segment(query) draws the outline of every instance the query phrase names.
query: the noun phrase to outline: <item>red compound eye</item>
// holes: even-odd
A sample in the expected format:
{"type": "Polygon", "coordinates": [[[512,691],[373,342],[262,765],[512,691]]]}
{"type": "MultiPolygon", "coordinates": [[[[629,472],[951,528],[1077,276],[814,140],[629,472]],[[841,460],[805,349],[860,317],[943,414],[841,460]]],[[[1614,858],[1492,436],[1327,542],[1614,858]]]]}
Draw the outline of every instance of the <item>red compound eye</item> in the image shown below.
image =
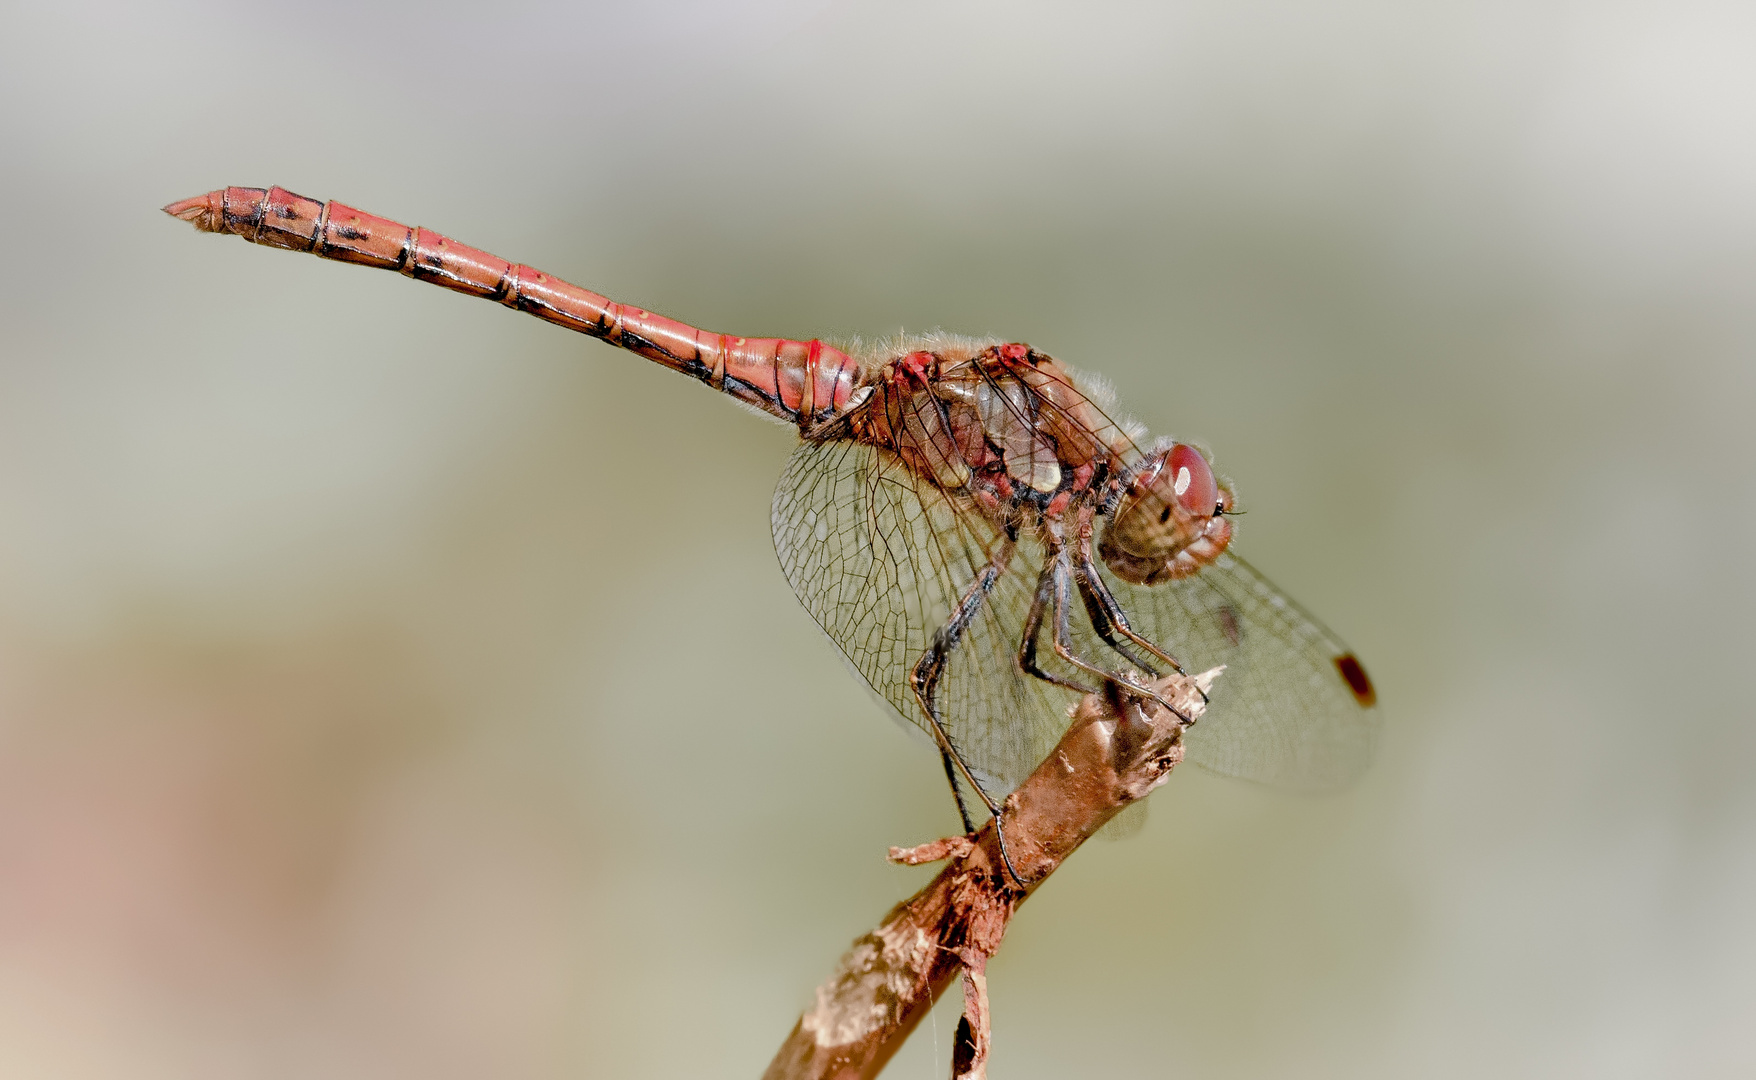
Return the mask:
{"type": "Polygon", "coordinates": [[[1218,491],[1216,481],[1206,460],[1196,449],[1185,444],[1175,444],[1170,452],[1165,470],[1176,498],[1187,511],[1201,517],[1213,516],[1218,500],[1218,491]]]}

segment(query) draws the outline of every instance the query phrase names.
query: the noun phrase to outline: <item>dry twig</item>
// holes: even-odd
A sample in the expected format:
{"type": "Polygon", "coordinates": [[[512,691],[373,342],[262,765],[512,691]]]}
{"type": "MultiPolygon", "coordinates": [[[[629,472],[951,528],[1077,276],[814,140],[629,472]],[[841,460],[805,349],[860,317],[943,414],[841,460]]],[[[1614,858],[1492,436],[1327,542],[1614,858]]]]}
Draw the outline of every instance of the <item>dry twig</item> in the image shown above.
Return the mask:
{"type": "MultiPolygon", "coordinates": [[[[948,858],[948,865],[918,894],[894,908],[876,928],[856,941],[805,1012],[765,1073],[765,1080],[851,1080],[876,1076],[957,973],[964,973],[965,1012],[953,1053],[953,1076],[961,1080],[984,1077],[989,1040],[985,969],[1017,907],[1080,845],[1120,811],[1158,786],[1181,758],[1183,721],[1154,704],[1127,697],[1110,687],[1079,702],[1067,733],[1044,761],[1005,802],[1002,813],[1008,852],[1024,883],[1015,882],[1002,867],[992,821],[971,837],[954,837],[891,853],[892,860],[913,865],[948,858]]],[[[1153,686],[1192,721],[1202,715],[1206,695],[1223,668],[1192,676],[1170,675],[1153,686]]]]}

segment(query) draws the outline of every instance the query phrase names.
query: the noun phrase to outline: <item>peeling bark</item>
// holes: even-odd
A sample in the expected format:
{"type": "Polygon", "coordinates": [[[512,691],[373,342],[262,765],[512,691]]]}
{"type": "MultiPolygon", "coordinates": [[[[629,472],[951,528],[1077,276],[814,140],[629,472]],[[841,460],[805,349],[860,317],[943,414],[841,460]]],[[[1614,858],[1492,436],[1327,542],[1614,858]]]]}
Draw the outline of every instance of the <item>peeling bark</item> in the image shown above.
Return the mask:
{"type": "MultiPolygon", "coordinates": [[[[1002,806],[1002,818],[1008,853],[1021,881],[1005,871],[992,821],[971,837],[954,837],[891,851],[892,861],[912,865],[944,859],[949,863],[923,890],[893,909],[874,930],[858,939],[826,980],[765,1073],[765,1080],[852,1080],[876,1076],[960,970],[965,974],[965,1012],[954,1051],[954,1077],[971,1080],[983,1078],[990,1044],[985,969],[1016,909],[1075,849],[1123,809],[1162,784],[1182,756],[1181,733],[1187,723],[1153,703],[1124,695],[1112,685],[1081,700],[1060,743],[1002,806]]],[[[1192,723],[1204,712],[1206,695],[1223,668],[1193,676],[1171,675],[1152,685],[1192,723]]]]}
{"type": "Polygon", "coordinates": [[[953,1047],[951,1072],[952,1080],[986,1080],[986,1068],[990,1044],[990,1018],[985,971],[986,957],[979,956],[965,961],[963,970],[964,1013],[959,1023],[953,1047]]]}

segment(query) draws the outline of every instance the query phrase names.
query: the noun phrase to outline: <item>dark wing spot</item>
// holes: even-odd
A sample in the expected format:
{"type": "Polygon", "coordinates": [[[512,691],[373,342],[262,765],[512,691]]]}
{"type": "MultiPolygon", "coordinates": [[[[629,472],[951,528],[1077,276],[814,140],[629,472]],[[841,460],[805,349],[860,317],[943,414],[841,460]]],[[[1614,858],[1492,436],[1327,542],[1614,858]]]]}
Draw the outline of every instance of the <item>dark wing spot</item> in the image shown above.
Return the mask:
{"type": "Polygon", "coordinates": [[[1376,700],[1375,690],[1363,667],[1354,655],[1350,653],[1335,658],[1334,664],[1360,705],[1364,708],[1372,707],[1376,700]]]}
{"type": "Polygon", "coordinates": [[[1220,607],[1214,611],[1214,617],[1222,632],[1233,647],[1237,647],[1241,640],[1241,626],[1235,609],[1229,604],[1220,607]]]}
{"type": "Polygon", "coordinates": [[[1160,516],[1159,521],[1162,525],[1167,522],[1172,512],[1170,507],[1166,505],[1160,516]]]}

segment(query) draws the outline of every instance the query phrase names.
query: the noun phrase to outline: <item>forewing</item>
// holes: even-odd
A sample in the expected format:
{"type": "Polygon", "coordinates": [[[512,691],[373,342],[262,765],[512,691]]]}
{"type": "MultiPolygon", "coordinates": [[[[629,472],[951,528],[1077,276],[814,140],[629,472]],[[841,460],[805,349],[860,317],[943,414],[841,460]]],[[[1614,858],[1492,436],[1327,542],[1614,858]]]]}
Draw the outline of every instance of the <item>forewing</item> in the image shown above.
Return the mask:
{"type": "MultiPolygon", "coordinates": [[[[999,549],[1001,539],[980,515],[955,502],[889,452],[853,441],[806,442],[792,455],[777,487],[772,512],[774,539],[782,570],[804,606],[855,668],[904,721],[929,731],[929,723],[910,686],[910,673],[971,586],[999,549]]],[[[1021,675],[1014,661],[1042,557],[1035,546],[1021,546],[1008,570],[1000,574],[950,655],[935,698],[949,737],[993,798],[1002,799],[1044,757],[1066,727],[1071,694],[1021,675]]]]}
{"type": "Polygon", "coordinates": [[[1381,720],[1362,670],[1353,662],[1364,690],[1355,693],[1342,662],[1353,657],[1348,647],[1243,560],[1228,552],[1196,575],[1150,587],[1130,585],[1103,572],[1137,632],[1163,647],[1191,673],[1226,664],[1206,713],[1185,736],[1188,759],[1215,772],[1299,790],[1322,791],[1345,787],[1361,775],[1374,753],[1381,720]]]}

